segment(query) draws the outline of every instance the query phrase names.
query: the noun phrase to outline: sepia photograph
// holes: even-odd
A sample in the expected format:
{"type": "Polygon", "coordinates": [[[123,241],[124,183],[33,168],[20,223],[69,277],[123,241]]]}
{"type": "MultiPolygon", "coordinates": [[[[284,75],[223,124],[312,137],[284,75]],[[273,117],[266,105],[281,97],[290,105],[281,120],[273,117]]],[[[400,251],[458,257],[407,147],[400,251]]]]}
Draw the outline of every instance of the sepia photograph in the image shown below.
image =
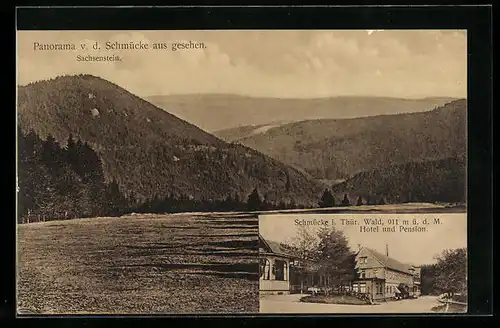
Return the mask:
{"type": "MultiPolygon", "coordinates": [[[[90,314],[223,314],[310,311],[341,313],[342,309],[324,310],[321,303],[334,296],[359,302],[344,311],[360,312],[449,311],[463,308],[464,287],[449,289],[438,273],[449,257],[462,257],[466,243],[449,246],[456,234],[444,229],[435,242],[424,228],[395,225],[397,239],[385,238],[381,227],[362,225],[367,231],[349,236],[349,256],[357,254],[355,276],[345,279],[335,274],[323,273],[322,260],[297,257],[289,238],[300,236],[265,232],[285,226],[277,215],[362,215],[367,218],[378,213],[438,215],[447,229],[455,229],[465,238],[465,221],[443,218],[447,215],[465,216],[467,209],[467,32],[463,30],[18,30],[16,35],[17,67],[16,123],[17,127],[16,299],[18,316],[90,314]],[[262,219],[273,216],[274,220],[267,229],[262,219]],[[432,282],[425,290],[424,271],[432,282]],[[405,240],[416,233],[422,239],[405,240]],[[456,253],[443,253],[451,246],[456,253]],[[365,276],[358,274],[364,264],[365,276]],[[261,298],[268,290],[270,299],[261,298]]],[[[315,248],[317,236],[312,234],[310,246],[315,248]]]]}
{"type": "Polygon", "coordinates": [[[260,303],[260,311],[265,313],[467,313],[467,226],[466,213],[447,213],[443,214],[292,214],[262,215],[259,219],[260,303]]]}

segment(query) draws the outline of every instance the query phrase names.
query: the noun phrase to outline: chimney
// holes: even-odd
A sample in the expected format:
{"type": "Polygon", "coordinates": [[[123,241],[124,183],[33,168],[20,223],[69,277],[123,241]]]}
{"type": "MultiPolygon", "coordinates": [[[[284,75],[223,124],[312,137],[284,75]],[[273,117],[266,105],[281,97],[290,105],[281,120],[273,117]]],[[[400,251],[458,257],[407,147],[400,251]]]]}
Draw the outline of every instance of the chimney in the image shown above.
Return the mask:
{"type": "Polygon", "coordinates": [[[358,251],[361,250],[361,244],[358,244],[358,251]]]}
{"type": "Polygon", "coordinates": [[[386,256],[389,257],[389,253],[388,244],[386,244],[386,256]]]}

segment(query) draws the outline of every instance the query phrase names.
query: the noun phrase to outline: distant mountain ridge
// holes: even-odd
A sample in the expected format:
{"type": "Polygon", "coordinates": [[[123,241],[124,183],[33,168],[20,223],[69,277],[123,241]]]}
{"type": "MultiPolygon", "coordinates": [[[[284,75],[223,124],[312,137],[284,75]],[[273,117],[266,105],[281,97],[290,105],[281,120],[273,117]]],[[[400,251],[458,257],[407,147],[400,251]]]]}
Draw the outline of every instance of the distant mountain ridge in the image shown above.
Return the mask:
{"type": "Polygon", "coordinates": [[[132,194],[142,200],[174,194],[196,199],[220,199],[236,194],[242,199],[255,188],[270,201],[281,200],[307,204],[315,203],[321,186],[308,175],[245,146],[228,143],[130,93],[117,85],[98,77],[87,75],[59,77],[22,86],[18,90],[18,124],[23,131],[28,132],[32,130],[43,139],[50,135],[64,145],[70,133],[77,139],[88,142],[101,158],[106,180],[115,180],[126,195],[132,194]]]}
{"type": "Polygon", "coordinates": [[[467,101],[463,99],[453,101],[435,109],[422,112],[391,115],[383,115],[351,119],[331,119],[309,120],[285,124],[270,128],[261,133],[253,133],[256,127],[244,127],[217,132],[216,135],[227,141],[241,143],[290,165],[304,170],[318,179],[336,180],[349,178],[360,172],[383,168],[392,165],[410,162],[424,162],[462,156],[466,151],[466,131],[467,101]]]}
{"type": "Polygon", "coordinates": [[[376,115],[415,112],[419,112],[435,108],[457,99],[446,97],[431,97],[419,99],[405,99],[385,97],[355,96],[344,96],[306,99],[302,98],[276,98],[254,97],[226,94],[191,94],[189,95],[168,95],[151,96],[144,98],[159,107],[207,131],[212,132],[249,125],[264,125],[282,122],[292,122],[310,119],[339,119],[372,116],[376,115]]]}

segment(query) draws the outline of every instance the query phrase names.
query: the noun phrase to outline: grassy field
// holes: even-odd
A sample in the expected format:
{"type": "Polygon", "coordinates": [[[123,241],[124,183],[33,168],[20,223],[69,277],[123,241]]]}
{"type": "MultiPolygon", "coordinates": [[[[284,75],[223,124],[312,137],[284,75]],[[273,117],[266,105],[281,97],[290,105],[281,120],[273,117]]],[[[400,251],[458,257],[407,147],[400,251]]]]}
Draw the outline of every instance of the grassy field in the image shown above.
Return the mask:
{"type": "Polygon", "coordinates": [[[288,210],[281,210],[267,211],[262,213],[263,214],[297,213],[318,214],[338,214],[347,213],[351,214],[374,213],[394,213],[398,214],[405,213],[466,213],[467,211],[465,205],[460,204],[438,203],[403,203],[399,204],[375,205],[347,206],[339,206],[327,208],[300,209],[288,210]]]}
{"type": "Polygon", "coordinates": [[[172,215],[132,215],[119,218],[97,218],[18,225],[18,273],[17,296],[18,307],[26,311],[47,314],[80,314],[85,313],[112,314],[199,313],[238,313],[259,312],[258,250],[258,223],[256,215],[244,214],[200,214],[191,213],[172,215]]]}

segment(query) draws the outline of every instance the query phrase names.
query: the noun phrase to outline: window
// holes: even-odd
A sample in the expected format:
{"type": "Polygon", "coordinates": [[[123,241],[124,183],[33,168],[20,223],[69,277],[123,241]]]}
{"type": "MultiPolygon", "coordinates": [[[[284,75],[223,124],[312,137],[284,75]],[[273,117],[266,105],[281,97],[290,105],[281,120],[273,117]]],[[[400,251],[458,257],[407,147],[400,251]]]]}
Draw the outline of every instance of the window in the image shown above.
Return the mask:
{"type": "Polygon", "coordinates": [[[282,281],[286,280],[285,277],[285,271],[286,263],[285,261],[277,260],[275,261],[274,272],[275,280],[279,280],[282,281]]]}
{"type": "Polygon", "coordinates": [[[360,263],[362,264],[366,264],[367,262],[367,257],[360,257],[360,263]]]}
{"type": "Polygon", "coordinates": [[[262,278],[263,278],[264,274],[264,271],[266,263],[266,259],[262,258],[260,258],[259,261],[259,277],[262,278]]]}
{"type": "Polygon", "coordinates": [[[287,264],[288,263],[284,262],[284,278],[283,280],[286,280],[284,281],[288,280],[288,269],[287,264]]]}
{"type": "Polygon", "coordinates": [[[270,263],[268,259],[265,259],[264,271],[264,275],[263,279],[265,280],[269,280],[270,278],[270,263]]]}
{"type": "Polygon", "coordinates": [[[361,271],[360,276],[361,278],[365,278],[365,272],[363,271],[361,271]]]}

